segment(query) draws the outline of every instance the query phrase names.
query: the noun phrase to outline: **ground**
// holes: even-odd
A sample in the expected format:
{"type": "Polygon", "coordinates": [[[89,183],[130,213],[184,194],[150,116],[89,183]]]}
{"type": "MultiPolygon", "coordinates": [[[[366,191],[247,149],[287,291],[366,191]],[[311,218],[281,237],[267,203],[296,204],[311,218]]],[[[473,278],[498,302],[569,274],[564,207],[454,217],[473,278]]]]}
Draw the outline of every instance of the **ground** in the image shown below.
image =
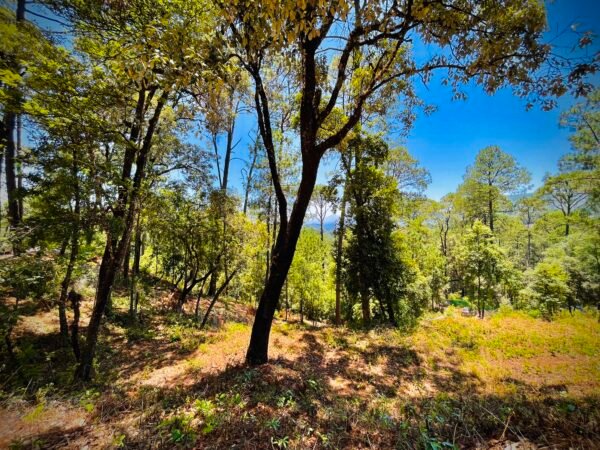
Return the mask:
{"type": "MultiPolygon", "coordinates": [[[[220,303],[208,330],[198,330],[193,318],[168,312],[168,299],[146,310],[139,325],[132,327],[127,322],[125,299],[116,300],[112,318],[104,325],[94,383],[87,385],[72,383],[71,376],[75,362],[68,351],[58,346],[56,313],[24,302],[21,320],[13,333],[20,353],[19,370],[8,373],[4,364],[1,379],[0,448],[200,448],[204,449],[421,448],[597,448],[600,442],[600,325],[593,313],[564,314],[551,322],[503,309],[484,320],[463,316],[456,310],[427,315],[414,330],[402,332],[385,328],[367,332],[340,327],[302,325],[277,319],[271,337],[270,364],[255,368],[244,366],[244,354],[249,338],[253,308],[228,301],[220,303]]],[[[83,306],[83,325],[91,305],[89,299],[83,306]]]]}

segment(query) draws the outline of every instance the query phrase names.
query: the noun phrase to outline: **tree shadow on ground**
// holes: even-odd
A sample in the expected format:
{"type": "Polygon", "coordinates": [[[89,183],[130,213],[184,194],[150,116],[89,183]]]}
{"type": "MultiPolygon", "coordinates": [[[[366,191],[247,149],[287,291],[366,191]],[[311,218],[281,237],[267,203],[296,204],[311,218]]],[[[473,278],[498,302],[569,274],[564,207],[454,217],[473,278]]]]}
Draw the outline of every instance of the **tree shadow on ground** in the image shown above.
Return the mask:
{"type": "MultiPolygon", "coordinates": [[[[190,447],[206,449],[329,448],[359,449],[364,448],[485,448],[507,442],[526,439],[537,444],[557,448],[594,448],[594,443],[600,441],[600,401],[598,397],[570,398],[562,395],[558,388],[548,391],[534,388],[521,381],[514,380],[516,392],[506,396],[485,394],[479,379],[460,370],[458,364],[433,358],[427,362],[412,347],[376,341],[361,349],[342,342],[340,347],[326,343],[318,329],[311,332],[299,330],[298,335],[299,350],[273,360],[268,364],[258,367],[235,364],[195,374],[191,383],[184,386],[175,380],[167,386],[143,386],[128,396],[117,386],[109,386],[95,405],[94,414],[86,427],[59,431],[54,429],[36,437],[44,440],[44,448],[58,448],[75,439],[91,435],[96,427],[106,427],[116,436],[122,435],[125,448],[166,448],[190,447]]],[[[112,363],[119,373],[140,371],[151,362],[152,367],[160,367],[186,358],[186,353],[162,354],[173,344],[165,341],[148,340],[136,342],[137,358],[121,352],[112,363]]]]}
{"type": "MultiPolygon", "coordinates": [[[[576,400],[517,394],[508,396],[488,395],[477,392],[477,379],[450,367],[443,367],[444,376],[423,372],[421,359],[410,348],[379,345],[362,354],[331,359],[330,350],[312,334],[306,333],[301,337],[303,352],[296,358],[279,358],[255,369],[240,363],[203,376],[189,388],[154,388],[141,393],[137,401],[160,405],[190,419],[191,427],[182,431],[189,439],[189,444],[204,449],[233,448],[253,449],[282,447],[297,448],[434,448],[441,447],[471,448],[524,439],[555,448],[592,448],[599,437],[599,398],[592,397],[576,400]],[[428,382],[437,389],[436,393],[404,398],[389,394],[394,389],[413,382],[428,382]],[[360,372],[360,368],[384,361],[381,379],[360,372]],[[339,379],[350,380],[348,385],[341,387],[330,381],[339,379]],[[209,402],[210,407],[198,407],[198,401],[209,402]]],[[[175,445],[174,436],[180,436],[183,420],[165,423],[164,410],[158,409],[146,416],[143,427],[127,435],[126,441],[129,448],[170,448],[175,445]]]]}

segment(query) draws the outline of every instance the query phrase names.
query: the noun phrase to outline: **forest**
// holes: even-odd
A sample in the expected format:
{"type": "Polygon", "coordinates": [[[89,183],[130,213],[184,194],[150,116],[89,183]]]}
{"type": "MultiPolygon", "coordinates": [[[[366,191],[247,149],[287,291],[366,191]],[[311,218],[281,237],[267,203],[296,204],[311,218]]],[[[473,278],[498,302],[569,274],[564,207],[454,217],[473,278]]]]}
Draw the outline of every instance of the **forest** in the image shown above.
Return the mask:
{"type": "Polygon", "coordinates": [[[599,448],[600,430],[600,127],[599,48],[593,31],[570,23],[557,39],[549,39],[547,5],[537,0],[121,0],[15,0],[0,5],[0,448],[177,448],[312,449],[316,448],[481,449],[599,448]],[[437,179],[406,143],[416,121],[426,121],[437,112],[422,86],[445,85],[451,101],[468,103],[471,91],[512,93],[524,110],[561,111],[556,127],[569,132],[569,146],[539,182],[536,167],[491,137],[465,165],[459,183],[437,199],[427,193],[437,179]]]}

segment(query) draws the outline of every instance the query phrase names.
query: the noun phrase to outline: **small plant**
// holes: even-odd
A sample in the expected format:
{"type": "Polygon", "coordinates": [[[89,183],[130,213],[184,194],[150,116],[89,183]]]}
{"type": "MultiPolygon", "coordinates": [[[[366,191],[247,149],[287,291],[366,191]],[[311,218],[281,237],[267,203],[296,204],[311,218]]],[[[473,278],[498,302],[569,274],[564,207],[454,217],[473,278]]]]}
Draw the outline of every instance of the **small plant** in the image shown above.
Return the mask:
{"type": "Polygon", "coordinates": [[[101,394],[94,390],[86,390],[80,399],[79,403],[89,414],[93,411],[95,407],[95,402],[101,394]]]}
{"type": "Polygon", "coordinates": [[[267,420],[265,424],[266,427],[271,430],[276,431],[280,428],[281,424],[280,419],[278,418],[272,418],[268,420],[267,420]]]}
{"type": "Polygon", "coordinates": [[[112,444],[113,448],[124,448],[125,446],[125,441],[126,435],[122,433],[120,433],[113,437],[112,444]]]}
{"type": "Polygon", "coordinates": [[[177,415],[160,422],[157,428],[159,430],[164,430],[168,431],[170,440],[172,443],[181,444],[191,444],[195,442],[196,436],[191,425],[192,419],[192,415],[177,415]]]}
{"type": "Polygon", "coordinates": [[[210,433],[217,427],[219,422],[216,408],[214,404],[211,400],[201,399],[203,400],[196,400],[194,405],[197,412],[201,417],[203,421],[203,425],[200,431],[205,435],[210,433]]]}
{"type": "Polygon", "coordinates": [[[280,449],[287,449],[289,444],[289,436],[285,436],[281,438],[277,438],[271,437],[271,443],[273,447],[276,447],[280,449]]]}
{"type": "Polygon", "coordinates": [[[295,403],[293,392],[289,390],[287,390],[284,394],[278,397],[276,403],[279,408],[292,407],[294,406],[296,402],[295,403]]]}

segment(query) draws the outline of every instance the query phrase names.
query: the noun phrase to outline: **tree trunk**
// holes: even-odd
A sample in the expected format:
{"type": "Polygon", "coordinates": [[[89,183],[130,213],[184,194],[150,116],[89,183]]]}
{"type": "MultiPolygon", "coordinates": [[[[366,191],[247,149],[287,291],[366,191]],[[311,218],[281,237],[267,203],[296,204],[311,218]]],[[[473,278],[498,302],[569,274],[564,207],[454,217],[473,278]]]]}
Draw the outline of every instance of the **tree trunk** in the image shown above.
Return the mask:
{"type": "Polygon", "coordinates": [[[68,326],[66,314],[66,303],[68,291],[79,250],[79,225],[74,225],[71,238],[71,247],[68,265],[67,266],[66,272],[61,284],[61,290],[58,305],[59,309],[59,313],[60,335],[64,342],[68,342],[68,326]]]}
{"type": "MultiPolygon", "coordinates": [[[[80,363],[75,372],[75,376],[83,380],[90,380],[100,324],[109,300],[116,274],[122,264],[129,245],[137,211],[139,194],[145,175],[145,169],[154,134],[163,108],[168,98],[168,91],[164,90],[159,100],[153,115],[148,124],[142,147],[137,152],[136,169],[132,188],[130,193],[122,188],[119,193],[119,203],[113,215],[117,218],[123,220],[123,230],[120,237],[112,236],[109,231],[105,248],[99,272],[95,303],[90,319],[87,331],[85,346],[82,353],[80,363]]],[[[122,179],[124,183],[128,182],[133,161],[132,148],[128,147],[123,169],[122,179]]]]}
{"type": "Polygon", "coordinates": [[[139,275],[140,267],[140,262],[142,250],[142,236],[140,222],[140,216],[138,213],[134,244],[134,258],[131,272],[130,289],[130,315],[134,318],[137,314],[137,305],[139,296],[137,290],[137,279],[139,275]]]}
{"type": "Polygon", "coordinates": [[[220,288],[216,292],[210,303],[205,315],[201,324],[200,329],[203,329],[208,319],[209,315],[221,294],[226,288],[232,279],[236,275],[237,269],[228,276],[220,288]]]}
{"type": "Polygon", "coordinates": [[[492,189],[491,191],[492,187],[493,186],[489,185],[488,196],[488,208],[490,231],[494,232],[494,215],[493,208],[492,189]]]}
{"type": "Polygon", "coordinates": [[[21,221],[24,216],[23,201],[23,184],[22,157],[22,115],[18,113],[16,120],[17,120],[16,131],[16,166],[17,180],[18,204],[19,216],[21,219],[21,221]]]}
{"type": "Polygon", "coordinates": [[[126,285],[129,280],[130,268],[131,251],[130,246],[127,250],[123,263],[122,272],[122,278],[126,285]]]}
{"type": "MultiPolygon", "coordinates": [[[[21,108],[21,94],[18,88],[10,88],[10,100],[5,104],[4,119],[4,123],[2,128],[3,134],[0,138],[0,144],[4,144],[5,158],[6,184],[8,203],[8,212],[9,224],[12,229],[16,228],[20,225],[22,218],[20,214],[19,201],[18,185],[16,177],[16,155],[15,134],[17,123],[17,115],[21,108]]],[[[25,0],[18,0],[16,7],[16,20],[18,29],[25,20],[25,0]]],[[[16,73],[20,73],[21,69],[14,55],[9,62],[16,73]]],[[[15,240],[13,247],[13,253],[17,255],[20,251],[19,241],[15,240]]]]}
{"type": "Polygon", "coordinates": [[[306,159],[303,165],[302,176],[295,203],[287,225],[283,224],[279,228],[271,260],[269,274],[265,288],[261,296],[253,325],[250,343],[246,356],[246,361],[251,365],[265,364],[268,360],[268,349],[271,326],[275,311],[277,307],[282,289],[291,264],[306,213],[316,181],[318,166],[318,159],[310,160],[306,159]]]}
{"type": "Polygon", "coordinates": [[[342,283],[342,272],[343,250],[343,243],[345,231],[345,221],[346,199],[345,184],[342,193],[340,216],[338,228],[337,239],[336,264],[336,286],[335,309],[335,321],[336,325],[341,325],[341,305],[342,283]]]}
{"type": "Polygon", "coordinates": [[[61,337],[65,343],[68,342],[68,326],[66,314],[66,305],[67,295],[73,272],[79,252],[80,213],[80,198],[78,174],[78,166],[77,151],[73,149],[73,161],[71,169],[71,173],[74,192],[74,218],[70,237],[71,245],[70,254],[66,272],[61,284],[61,291],[58,305],[59,309],[59,320],[61,337]]]}
{"type": "Polygon", "coordinates": [[[370,302],[368,293],[365,289],[361,289],[360,297],[361,303],[362,312],[363,326],[366,328],[370,326],[371,321],[370,306],[370,302]]]}
{"type": "MultiPolygon", "coordinates": [[[[4,123],[4,129],[5,135],[2,137],[5,151],[5,165],[6,185],[8,201],[8,216],[11,229],[15,229],[20,225],[21,219],[19,212],[17,185],[16,176],[16,164],[15,157],[16,147],[14,137],[16,122],[16,115],[11,112],[5,112],[4,123]]],[[[15,254],[18,254],[19,248],[15,243],[15,254]]]]}
{"type": "Polygon", "coordinates": [[[69,294],[73,311],[74,313],[73,321],[71,325],[71,343],[73,351],[78,362],[81,355],[80,351],[79,342],[79,337],[78,335],[79,329],[80,309],[81,295],[72,291],[69,294]]]}
{"type": "Polygon", "coordinates": [[[253,177],[253,173],[257,158],[258,152],[258,138],[257,136],[255,143],[252,161],[246,178],[246,183],[244,196],[243,209],[243,214],[245,215],[247,214],[247,210],[249,199],[250,191],[252,186],[251,185],[253,177]]]}

